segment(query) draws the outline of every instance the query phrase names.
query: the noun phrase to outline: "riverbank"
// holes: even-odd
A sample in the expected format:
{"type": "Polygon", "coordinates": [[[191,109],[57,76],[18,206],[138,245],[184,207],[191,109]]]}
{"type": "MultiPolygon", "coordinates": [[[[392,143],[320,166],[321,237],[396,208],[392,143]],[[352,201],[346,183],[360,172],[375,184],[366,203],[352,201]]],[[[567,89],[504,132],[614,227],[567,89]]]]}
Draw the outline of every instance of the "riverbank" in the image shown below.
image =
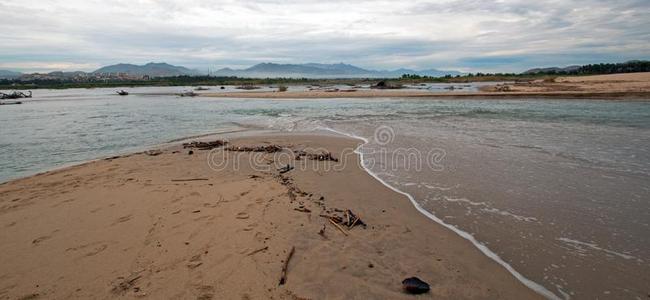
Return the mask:
{"type": "Polygon", "coordinates": [[[619,74],[591,76],[560,77],[541,80],[534,80],[488,85],[482,86],[479,92],[466,92],[450,89],[444,92],[433,92],[424,90],[380,89],[352,89],[340,90],[336,89],[326,90],[294,91],[281,92],[273,91],[230,92],[201,94],[201,96],[231,98],[268,98],[287,99],[310,98],[437,98],[496,99],[522,99],[541,98],[564,99],[593,99],[650,101],[650,73],[630,73],[628,74],[619,74]]]}
{"type": "Polygon", "coordinates": [[[650,101],[650,91],[636,92],[579,92],[573,91],[537,92],[477,92],[473,93],[457,92],[449,92],[439,93],[412,91],[386,90],[376,90],[364,91],[360,90],[358,91],[335,91],[331,92],[319,91],[285,92],[275,92],[271,91],[259,92],[240,92],[218,93],[211,93],[199,94],[203,97],[232,98],[282,99],[308,99],[331,98],[417,98],[448,99],[452,98],[467,99],[529,99],[533,98],[556,99],[614,100],[637,101],[650,101]]]}
{"type": "Polygon", "coordinates": [[[435,298],[529,299],[539,296],[516,279],[506,270],[462,238],[419,213],[405,196],[396,193],[366,173],[358,164],[358,156],[350,151],[360,144],[356,139],[317,135],[267,135],[232,139],[231,146],[283,146],[282,152],[267,153],[214,150],[184,149],[180,146],[97,161],[0,184],[0,224],[4,229],[1,233],[0,258],[4,267],[0,272],[0,296],[7,298],[38,296],[49,298],[106,298],[118,296],[138,297],[143,296],[211,299],[240,298],[320,299],[325,298],[413,298],[401,291],[401,280],[415,275],[431,284],[431,295],[435,298]],[[349,208],[367,227],[335,225],[321,215],[345,218],[349,208]],[[340,162],[311,160],[308,155],[296,160],[294,150],[310,152],[330,151],[340,162]],[[294,252],[288,261],[285,285],[279,285],[283,267],[292,248],[294,252]],[[282,174],[277,170],[288,163],[296,168],[282,174]]]}

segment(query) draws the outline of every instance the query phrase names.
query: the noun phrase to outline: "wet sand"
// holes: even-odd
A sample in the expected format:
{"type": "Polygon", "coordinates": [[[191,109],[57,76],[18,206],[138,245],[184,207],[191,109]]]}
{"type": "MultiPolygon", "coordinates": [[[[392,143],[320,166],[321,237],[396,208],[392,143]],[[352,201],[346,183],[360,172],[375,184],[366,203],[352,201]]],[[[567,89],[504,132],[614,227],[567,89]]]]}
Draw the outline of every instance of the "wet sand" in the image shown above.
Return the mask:
{"type": "Polygon", "coordinates": [[[97,161],[0,184],[0,264],[0,298],[40,297],[45,298],[105,298],[126,297],[224,299],[326,299],[402,299],[422,298],[405,294],[401,289],[401,280],[415,275],[431,284],[431,291],[423,298],[470,299],[526,299],[541,298],[494,261],[484,255],[467,241],[419,213],[405,196],[394,192],[367,174],[358,164],[358,156],[349,152],[359,144],[359,140],[321,135],[269,135],[231,139],[233,145],[283,145],[286,149],[276,155],[218,150],[193,150],[193,156],[179,145],[164,149],[160,152],[141,153],[97,161]],[[359,215],[367,227],[356,226],[345,230],[347,236],[320,214],[344,216],[340,211],[348,209],[359,215]],[[345,164],[330,161],[296,160],[292,151],[312,148],[329,150],[345,164]],[[286,284],[279,285],[283,262],[293,247],[295,251],[288,263],[286,284]],[[276,170],[288,162],[297,167],[282,175],[276,170]],[[251,158],[258,162],[256,169],[250,164],[251,158]],[[209,167],[217,165],[227,165],[219,170],[209,167]]]}

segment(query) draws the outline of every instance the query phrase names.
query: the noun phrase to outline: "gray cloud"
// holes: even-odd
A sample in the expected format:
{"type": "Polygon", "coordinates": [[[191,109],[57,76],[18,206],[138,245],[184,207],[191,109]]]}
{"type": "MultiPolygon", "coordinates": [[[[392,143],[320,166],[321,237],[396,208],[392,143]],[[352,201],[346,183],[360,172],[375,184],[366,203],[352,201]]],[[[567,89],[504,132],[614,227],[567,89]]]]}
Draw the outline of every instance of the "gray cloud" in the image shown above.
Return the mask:
{"type": "Polygon", "coordinates": [[[650,54],[650,2],[637,0],[607,1],[603,0],[557,1],[484,0],[410,1],[406,3],[391,1],[231,1],[117,0],[111,1],[89,0],[3,0],[0,4],[0,37],[4,43],[0,50],[0,68],[27,71],[48,71],[54,69],[78,69],[91,70],[102,65],[120,62],[143,63],[151,61],[164,61],[202,69],[230,66],[241,67],[260,62],[345,62],[371,68],[453,68],[468,71],[520,71],[530,67],[638,59],[647,59],[650,54]]]}

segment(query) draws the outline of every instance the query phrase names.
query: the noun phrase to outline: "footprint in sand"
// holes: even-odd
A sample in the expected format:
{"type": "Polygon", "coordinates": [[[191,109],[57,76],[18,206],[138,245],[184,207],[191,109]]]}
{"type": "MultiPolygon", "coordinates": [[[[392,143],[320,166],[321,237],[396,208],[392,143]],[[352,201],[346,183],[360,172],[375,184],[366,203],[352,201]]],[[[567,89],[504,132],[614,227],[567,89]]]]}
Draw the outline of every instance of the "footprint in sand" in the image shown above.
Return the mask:
{"type": "Polygon", "coordinates": [[[98,254],[102,252],[108,248],[108,245],[104,244],[100,245],[100,246],[85,254],[84,253],[84,257],[90,257],[98,254]]]}
{"type": "Polygon", "coordinates": [[[32,241],[32,244],[37,245],[46,240],[50,239],[53,236],[42,236],[37,238],[32,241]]]}
{"type": "Polygon", "coordinates": [[[189,260],[189,261],[187,265],[188,268],[193,269],[198,267],[202,265],[203,264],[201,260],[201,254],[199,254],[194,256],[189,260]]]}
{"type": "Polygon", "coordinates": [[[243,227],[243,231],[252,231],[252,230],[259,225],[256,223],[251,223],[253,224],[248,224],[244,229],[243,227]]]}
{"type": "Polygon", "coordinates": [[[116,225],[116,224],[125,222],[129,221],[132,217],[132,215],[125,215],[127,216],[123,216],[119,218],[114,222],[113,223],[112,225],[116,225]]]}
{"type": "Polygon", "coordinates": [[[204,285],[197,288],[198,295],[197,296],[197,300],[209,300],[214,298],[214,296],[215,290],[213,286],[205,285],[204,285]]]}
{"type": "Polygon", "coordinates": [[[77,199],[69,198],[71,199],[67,199],[60,202],[51,206],[54,208],[67,203],[73,202],[77,199]]]}
{"type": "Polygon", "coordinates": [[[249,217],[248,213],[244,212],[241,212],[236,215],[237,220],[238,219],[248,219],[249,217]]]}

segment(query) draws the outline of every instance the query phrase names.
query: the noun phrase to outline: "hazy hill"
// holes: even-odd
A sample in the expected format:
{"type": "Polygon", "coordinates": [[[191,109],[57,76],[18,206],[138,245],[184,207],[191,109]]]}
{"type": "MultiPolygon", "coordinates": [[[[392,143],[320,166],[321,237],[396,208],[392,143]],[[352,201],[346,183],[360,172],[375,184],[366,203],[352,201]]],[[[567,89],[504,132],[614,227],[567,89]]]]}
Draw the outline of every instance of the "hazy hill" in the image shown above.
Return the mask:
{"type": "Polygon", "coordinates": [[[148,63],[144,65],[120,64],[106,66],[94,71],[93,73],[124,73],[135,76],[139,76],[148,75],[154,77],[163,77],[185,75],[199,75],[200,72],[180,66],[176,66],[165,63],[148,63]]]}
{"type": "Polygon", "coordinates": [[[6,70],[0,70],[0,79],[11,79],[20,77],[20,76],[24,74],[17,72],[6,70]]]}
{"type": "Polygon", "coordinates": [[[302,77],[309,78],[393,78],[402,76],[404,74],[414,74],[438,77],[446,75],[459,75],[462,73],[455,71],[443,71],[434,69],[424,70],[396,69],[398,70],[370,70],[361,68],[353,65],[341,63],[335,64],[322,64],[318,63],[296,64],[261,63],[245,69],[235,69],[225,68],[217,71],[212,75],[219,76],[233,76],[242,77],[265,78],[287,77],[298,78],[302,77]]]}

